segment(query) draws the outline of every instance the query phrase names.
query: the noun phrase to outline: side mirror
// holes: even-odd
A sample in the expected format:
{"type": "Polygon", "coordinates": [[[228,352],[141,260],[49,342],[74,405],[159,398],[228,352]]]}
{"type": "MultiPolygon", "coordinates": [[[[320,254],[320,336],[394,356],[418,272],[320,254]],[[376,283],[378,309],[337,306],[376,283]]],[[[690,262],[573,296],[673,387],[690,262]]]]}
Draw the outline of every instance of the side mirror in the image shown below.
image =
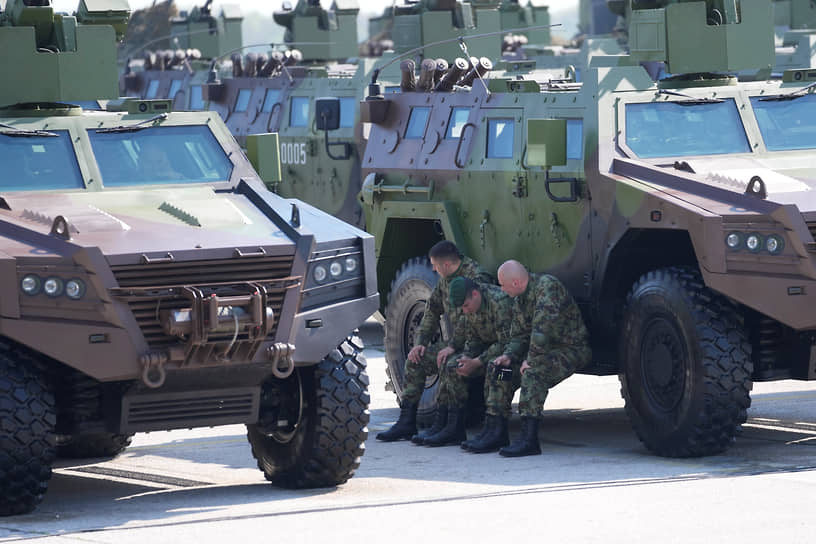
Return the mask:
{"type": "Polygon", "coordinates": [[[334,160],[346,160],[350,158],[353,152],[351,144],[347,142],[329,142],[328,132],[340,128],[340,117],[341,103],[339,98],[332,97],[330,98],[317,98],[315,102],[315,124],[317,129],[324,131],[325,137],[325,146],[328,156],[334,160]],[[332,147],[342,147],[343,151],[340,155],[334,155],[331,150],[332,147]]]}
{"type": "Polygon", "coordinates": [[[567,119],[527,119],[527,165],[547,167],[566,165],[567,119]]]}
{"type": "Polygon", "coordinates": [[[338,129],[340,125],[340,102],[339,98],[317,98],[315,102],[315,112],[316,128],[319,130],[330,131],[338,129]]]}
{"type": "Polygon", "coordinates": [[[281,180],[281,171],[279,157],[279,141],[277,133],[262,133],[258,134],[247,135],[246,140],[246,154],[251,163],[260,177],[269,187],[273,192],[281,180]]]}

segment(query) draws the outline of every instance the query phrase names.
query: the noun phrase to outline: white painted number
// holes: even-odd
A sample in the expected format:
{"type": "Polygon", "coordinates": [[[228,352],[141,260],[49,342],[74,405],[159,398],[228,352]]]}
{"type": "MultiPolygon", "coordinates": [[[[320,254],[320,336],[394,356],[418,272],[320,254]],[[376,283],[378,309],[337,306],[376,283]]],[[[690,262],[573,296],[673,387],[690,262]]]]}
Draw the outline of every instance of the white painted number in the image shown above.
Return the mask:
{"type": "Polygon", "coordinates": [[[285,164],[304,165],[306,164],[306,143],[280,143],[280,155],[281,163],[285,164]]]}

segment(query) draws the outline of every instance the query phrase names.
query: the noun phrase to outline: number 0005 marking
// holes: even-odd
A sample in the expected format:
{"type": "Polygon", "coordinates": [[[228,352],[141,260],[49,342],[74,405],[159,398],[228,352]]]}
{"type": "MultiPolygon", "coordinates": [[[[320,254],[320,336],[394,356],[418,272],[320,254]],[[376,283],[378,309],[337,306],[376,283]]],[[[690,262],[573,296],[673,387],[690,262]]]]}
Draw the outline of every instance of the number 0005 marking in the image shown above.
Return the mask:
{"type": "Polygon", "coordinates": [[[280,143],[280,155],[281,163],[285,164],[304,165],[306,164],[306,143],[280,143]]]}

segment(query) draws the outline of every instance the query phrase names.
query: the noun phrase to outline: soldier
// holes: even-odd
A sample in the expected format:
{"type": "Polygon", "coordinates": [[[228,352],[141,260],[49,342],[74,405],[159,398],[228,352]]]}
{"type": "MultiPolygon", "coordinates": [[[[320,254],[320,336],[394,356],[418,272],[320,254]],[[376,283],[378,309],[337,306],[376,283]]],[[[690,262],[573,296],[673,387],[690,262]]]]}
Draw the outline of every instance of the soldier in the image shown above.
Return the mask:
{"type": "MultiPolygon", "coordinates": [[[[441,373],[448,378],[440,383],[446,397],[455,407],[464,407],[467,401],[468,390],[466,378],[485,374],[485,368],[497,369],[492,360],[504,352],[510,339],[511,322],[513,301],[495,285],[481,285],[467,278],[455,278],[450,285],[450,307],[460,308],[463,314],[456,330],[464,338],[452,340],[454,345],[463,345],[463,353],[452,357],[456,364],[450,368],[456,372],[441,373]]],[[[462,442],[462,447],[478,453],[494,451],[508,444],[507,423],[513,391],[509,386],[509,382],[504,386],[497,385],[499,379],[504,379],[504,374],[490,372],[485,384],[487,404],[487,417],[483,430],[472,440],[462,442]]],[[[449,436],[434,435],[425,439],[425,445],[433,445],[437,441],[447,440],[455,433],[449,432],[449,436]]],[[[458,435],[464,437],[464,425],[458,435]]]]}
{"type": "Polygon", "coordinates": [[[538,427],[543,405],[549,389],[559,383],[590,362],[591,356],[588,333],[576,304],[561,282],[553,276],[544,274],[530,274],[519,261],[509,260],[498,268],[498,279],[503,291],[514,298],[512,330],[512,338],[504,354],[496,359],[496,363],[502,366],[510,366],[512,360],[525,358],[520,367],[521,377],[521,388],[519,409],[522,419],[521,436],[498,452],[503,456],[512,457],[541,454],[538,438],[538,427]]]}
{"type": "MultiPolygon", "coordinates": [[[[447,399],[443,396],[437,397],[438,407],[434,423],[427,431],[417,434],[416,425],[416,413],[427,376],[435,375],[447,356],[441,353],[446,345],[441,342],[433,344],[431,342],[438,328],[440,317],[444,314],[448,314],[454,324],[458,323],[459,312],[449,307],[449,283],[456,277],[467,277],[483,283],[493,283],[492,278],[474,260],[463,256],[453,242],[443,240],[434,245],[428,253],[433,269],[440,277],[430,296],[418,331],[416,344],[409,353],[405,363],[403,396],[398,420],[391,428],[378,434],[376,438],[383,441],[392,441],[410,438],[416,443],[421,444],[427,436],[437,433],[445,427],[451,418],[455,425],[464,414],[456,410],[449,414],[447,399]]],[[[450,345],[451,351],[446,352],[448,356],[458,351],[454,345],[450,345]]]]}

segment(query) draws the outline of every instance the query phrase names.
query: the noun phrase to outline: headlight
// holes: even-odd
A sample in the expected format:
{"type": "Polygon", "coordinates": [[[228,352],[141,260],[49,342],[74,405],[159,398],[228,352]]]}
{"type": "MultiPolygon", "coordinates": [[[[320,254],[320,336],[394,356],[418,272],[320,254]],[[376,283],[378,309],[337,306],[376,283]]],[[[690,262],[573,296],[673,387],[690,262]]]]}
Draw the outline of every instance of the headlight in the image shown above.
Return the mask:
{"type": "Polygon", "coordinates": [[[314,267],[313,276],[316,282],[321,283],[326,280],[327,274],[326,268],[322,265],[318,265],[314,267]]]}
{"type": "Polygon", "coordinates": [[[726,244],[730,249],[735,250],[739,249],[742,245],[743,241],[743,237],[742,233],[736,232],[732,232],[727,235],[726,240],[726,244]]]}
{"type": "Polygon", "coordinates": [[[768,252],[773,255],[777,255],[781,253],[784,248],[784,240],[780,236],[776,235],[772,235],[767,238],[765,243],[765,247],[768,252]]]}
{"type": "Polygon", "coordinates": [[[330,265],[329,272],[333,278],[338,278],[342,274],[343,270],[343,265],[338,261],[333,261],[330,265]]]}
{"type": "Polygon", "coordinates": [[[62,279],[55,277],[49,277],[44,281],[43,286],[43,290],[45,294],[51,297],[55,297],[60,296],[63,292],[64,288],[64,284],[62,279]]]}
{"type": "Polygon", "coordinates": [[[86,288],[84,284],[81,280],[77,279],[73,279],[68,281],[65,285],[65,292],[66,296],[74,300],[80,299],[85,293],[86,288]]]}
{"type": "Polygon", "coordinates": [[[358,267],[358,260],[354,257],[347,257],[345,260],[345,268],[346,272],[351,273],[355,272],[358,267]]]}
{"type": "Polygon", "coordinates": [[[28,295],[33,296],[39,293],[41,289],[42,285],[42,281],[37,275],[30,274],[23,277],[21,281],[21,288],[24,293],[28,295]]]}
{"type": "Polygon", "coordinates": [[[751,252],[756,252],[762,249],[762,238],[760,234],[756,233],[752,233],[747,236],[746,241],[746,246],[751,252]]]}

